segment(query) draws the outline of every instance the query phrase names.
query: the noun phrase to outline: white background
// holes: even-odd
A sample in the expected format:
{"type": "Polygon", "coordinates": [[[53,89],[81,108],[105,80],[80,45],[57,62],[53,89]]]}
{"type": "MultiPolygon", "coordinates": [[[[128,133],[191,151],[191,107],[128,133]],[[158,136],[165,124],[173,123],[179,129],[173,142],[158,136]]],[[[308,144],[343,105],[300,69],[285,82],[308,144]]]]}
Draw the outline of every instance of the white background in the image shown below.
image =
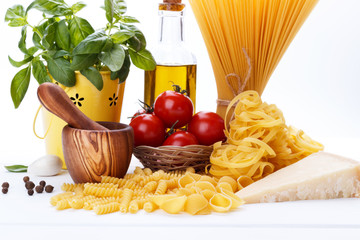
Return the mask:
{"type": "MultiPolygon", "coordinates": [[[[360,130],[360,96],[359,92],[360,86],[360,0],[321,0],[289,48],[273,75],[263,95],[263,99],[269,103],[275,103],[284,113],[287,123],[302,129],[313,138],[325,143],[327,150],[360,159],[360,152],[352,145],[343,145],[343,139],[359,138],[360,130]],[[337,149],[342,144],[342,150],[337,149]]],[[[10,84],[13,77],[19,69],[12,67],[8,61],[8,54],[18,61],[23,58],[17,47],[17,43],[20,37],[20,28],[11,28],[2,20],[0,24],[0,71],[1,75],[0,100],[0,122],[1,128],[0,161],[5,163],[30,162],[44,154],[44,142],[35,137],[32,130],[32,123],[39,104],[36,95],[37,82],[33,78],[26,96],[19,109],[14,109],[10,95],[10,84]]],[[[215,82],[206,48],[192,12],[187,0],[187,9],[185,27],[185,38],[188,44],[197,57],[198,61],[197,96],[197,110],[216,111],[215,101],[217,97],[215,82]]],[[[137,17],[141,22],[140,27],[146,36],[150,50],[156,44],[158,33],[157,0],[128,0],[128,14],[137,17]]],[[[138,108],[137,99],[143,99],[143,71],[133,67],[126,83],[125,95],[121,120],[124,124],[130,121],[126,118],[132,115],[138,108]]],[[[86,1],[87,5],[78,15],[87,18],[96,29],[105,26],[105,13],[99,7],[104,1],[86,1]]],[[[30,0],[19,0],[15,1],[2,1],[0,9],[0,19],[4,19],[6,9],[16,3],[25,5],[29,4],[30,0]]],[[[41,135],[43,131],[40,117],[37,126],[37,130],[41,135]]],[[[31,13],[30,19],[35,19],[31,13]]]]}
{"type": "MultiPolygon", "coordinates": [[[[98,217],[91,213],[79,211],[77,215],[71,210],[58,212],[48,204],[48,195],[28,197],[22,189],[21,179],[23,175],[7,173],[0,165],[0,178],[1,182],[6,180],[15,185],[8,195],[0,196],[0,230],[5,226],[5,232],[1,231],[2,239],[26,238],[31,239],[57,239],[81,237],[96,238],[124,237],[128,232],[133,237],[170,236],[175,239],[204,236],[210,239],[217,237],[228,238],[236,236],[250,236],[254,239],[289,239],[290,234],[293,239],[323,239],[326,234],[326,239],[354,238],[358,233],[359,202],[355,199],[345,200],[293,202],[269,205],[249,205],[226,215],[214,214],[205,217],[171,216],[162,214],[146,215],[143,211],[137,215],[121,215],[115,214],[102,217],[98,217]],[[143,231],[136,231],[139,224],[143,231]],[[165,223],[166,229],[162,228],[165,223]]],[[[272,77],[263,95],[263,99],[269,103],[275,103],[284,113],[287,123],[302,129],[312,137],[324,143],[327,151],[333,152],[360,160],[360,107],[360,82],[360,0],[321,0],[286,53],[272,77]]],[[[18,60],[23,58],[16,46],[20,36],[20,28],[9,28],[5,22],[0,20],[0,83],[0,123],[1,127],[0,144],[0,163],[6,164],[29,163],[44,154],[44,142],[36,138],[32,131],[32,123],[39,104],[36,95],[37,82],[32,79],[28,92],[19,109],[15,110],[10,97],[10,81],[18,70],[9,64],[7,57],[9,55],[18,60]]],[[[187,1],[188,6],[185,27],[186,40],[198,59],[197,110],[216,111],[216,88],[211,66],[205,46],[193,15],[187,1]]],[[[141,22],[140,27],[146,36],[150,49],[156,44],[158,32],[157,5],[158,0],[128,0],[129,15],[137,17],[141,22]]],[[[137,99],[143,98],[143,72],[133,67],[127,81],[121,121],[128,124],[128,118],[138,109],[137,99]]],[[[85,1],[88,5],[79,15],[88,19],[96,29],[105,26],[105,14],[99,7],[103,1],[85,1]]],[[[3,19],[7,8],[16,3],[29,4],[29,0],[1,1],[0,19],[3,19]]],[[[61,183],[71,181],[68,175],[63,174],[57,177],[45,179],[56,186],[57,192],[61,183]]],[[[41,120],[37,126],[38,132],[42,133],[41,120]]]]}

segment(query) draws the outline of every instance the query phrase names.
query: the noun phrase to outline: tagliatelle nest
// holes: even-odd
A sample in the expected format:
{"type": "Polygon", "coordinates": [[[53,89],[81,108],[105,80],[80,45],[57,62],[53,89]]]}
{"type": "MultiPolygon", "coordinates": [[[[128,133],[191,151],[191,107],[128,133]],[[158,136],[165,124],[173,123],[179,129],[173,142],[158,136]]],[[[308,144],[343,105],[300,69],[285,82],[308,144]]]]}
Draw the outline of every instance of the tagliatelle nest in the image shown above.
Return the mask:
{"type": "Polygon", "coordinates": [[[210,162],[209,158],[213,150],[213,146],[195,145],[191,145],[189,146],[180,147],[178,146],[163,146],[157,147],[143,146],[139,146],[134,148],[133,153],[140,161],[143,165],[145,167],[155,170],[173,171],[178,170],[185,170],[189,167],[193,167],[197,172],[201,172],[205,171],[205,168],[210,162]]]}

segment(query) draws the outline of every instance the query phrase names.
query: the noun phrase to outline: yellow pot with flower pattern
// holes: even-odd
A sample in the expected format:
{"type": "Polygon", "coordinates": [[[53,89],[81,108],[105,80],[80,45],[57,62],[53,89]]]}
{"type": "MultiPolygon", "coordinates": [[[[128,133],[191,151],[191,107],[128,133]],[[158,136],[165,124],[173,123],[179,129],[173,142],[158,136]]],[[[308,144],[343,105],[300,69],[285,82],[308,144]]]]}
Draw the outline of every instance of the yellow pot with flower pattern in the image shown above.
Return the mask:
{"type": "MultiPolygon", "coordinates": [[[[73,102],[82,112],[94,121],[102,121],[119,122],[120,118],[124,92],[125,86],[125,82],[119,84],[118,80],[110,80],[110,71],[100,71],[104,82],[102,91],[100,91],[85,77],[79,72],[75,72],[76,80],[75,86],[71,87],[66,87],[54,81],[54,82],[62,87],[73,102]]],[[[45,140],[46,144],[46,150],[47,154],[51,154],[59,156],[63,162],[63,168],[66,169],[66,166],[64,160],[62,148],[62,137],[61,139],[62,130],[66,123],[62,120],[45,110],[43,112],[43,118],[45,131],[47,131],[45,140]]]]}

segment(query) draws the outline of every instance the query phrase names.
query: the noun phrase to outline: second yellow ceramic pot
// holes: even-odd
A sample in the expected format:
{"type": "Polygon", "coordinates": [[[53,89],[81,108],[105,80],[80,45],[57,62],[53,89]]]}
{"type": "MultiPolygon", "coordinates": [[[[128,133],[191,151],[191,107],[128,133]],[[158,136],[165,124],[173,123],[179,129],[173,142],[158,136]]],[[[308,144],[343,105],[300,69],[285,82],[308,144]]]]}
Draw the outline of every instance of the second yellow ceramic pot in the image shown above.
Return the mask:
{"type": "MultiPolygon", "coordinates": [[[[55,81],[54,82],[62,87],[76,106],[86,115],[93,120],[96,121],[119,122],[120,118],[124,92],[125,86],[125,82],[119,84],[117,80],[110,80],[110,71],[102,71],[101,74],[104,82],[103,89],[100,91],[93,86],[91,82],[79,72],[75,72],[76,76],[76,84],[72,87],[65,87],[55,81]]],[[[48,131],[45,139],[46,145],[46,150],[47,154],[51,154],[59,156],[63,161],[63,168],[66,169],[66,167],[63,156],[61,134],[62,134],[62,130],[66,123],[62,120],[45,110],[43,112],[43,118],[45,131],[48,131]]]]}

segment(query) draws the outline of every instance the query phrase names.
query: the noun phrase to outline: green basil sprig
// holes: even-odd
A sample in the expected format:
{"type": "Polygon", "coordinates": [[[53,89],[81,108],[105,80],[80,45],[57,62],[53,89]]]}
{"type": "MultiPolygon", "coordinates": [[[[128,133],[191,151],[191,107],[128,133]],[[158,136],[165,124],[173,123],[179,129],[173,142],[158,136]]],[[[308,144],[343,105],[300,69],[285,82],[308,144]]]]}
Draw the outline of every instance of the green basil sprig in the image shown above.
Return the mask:
{"type": "Polygon", "coordinates": [[[139,22],[135,17],[125,15],[127,8],[125,0],[105,0],[103,8],[108,22],[104,28],[95,30],[87,20],[76,15],[86,6],[83,2],[78,2],[70,6],[63,0],[34,0],[26,9],[21,5],[16,5],[8,9],[5,16],[5,20],[10,27],[21,27],[21,37],[17,46],[24,55],[22,60],[16,61],[9,56],[10,63],[15,67],[23,67],[14,77],[11,84],[11,95],[15,108],[19,107],[27,91],[32,74],[39,84],[51,81],[49,74],[57,81],[66,86],[71,87],[75,85],[75,71],[79,71],[100,91],[103,87],[103,81],[99,71],[106,69],[111,70],[111,80],[119,79],[119,83],[125,81],[130,71],[131,62],[138,68],[146,70],[153,70],[156,65],[154,58],[146,48],[146,40],[143,34],[134,24],[139,22]],[[37,25],[28,22],[28,12],[36,10],[42,14],[43,18],[37,25]],[[29,39],[31,38],[32,46],[28,47],[29,39]]]}

